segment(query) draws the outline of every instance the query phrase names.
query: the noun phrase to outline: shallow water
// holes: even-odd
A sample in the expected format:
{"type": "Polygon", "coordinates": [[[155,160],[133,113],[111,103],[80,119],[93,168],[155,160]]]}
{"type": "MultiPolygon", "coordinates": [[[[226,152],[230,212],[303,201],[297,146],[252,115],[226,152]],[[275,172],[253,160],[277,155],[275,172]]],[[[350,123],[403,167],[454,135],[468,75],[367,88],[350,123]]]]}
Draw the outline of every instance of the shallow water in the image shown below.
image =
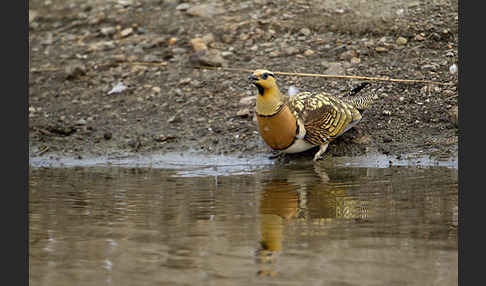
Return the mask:
{"type": "Polygon", "coordinates": [[[137,167],[91,164],[61,168],[43,166],[50,165],[31,161],[29,200],[29,243],[30,285],[458,285],[458,267],[457,227],[458,223],[458,199],[457,168],[445,166],[409,166],[363,167],[356,163],[336,165],[301,162],[278,165],[264,159],[249,161],[213,160],[206,164],[176,161],[163,166],[137,167]]]}

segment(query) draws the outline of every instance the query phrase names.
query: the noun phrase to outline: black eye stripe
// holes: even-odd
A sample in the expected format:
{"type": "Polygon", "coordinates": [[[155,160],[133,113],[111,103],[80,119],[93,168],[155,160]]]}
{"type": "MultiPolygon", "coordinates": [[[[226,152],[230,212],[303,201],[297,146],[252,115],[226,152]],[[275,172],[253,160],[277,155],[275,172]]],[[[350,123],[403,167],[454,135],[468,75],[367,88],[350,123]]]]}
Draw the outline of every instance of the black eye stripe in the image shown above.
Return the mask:
{"type": "Polygon", "coordinates": [[[261,77],[263,79],[267,79],[269,75],[270,76],[274,77],[274,75],[270,73],[263,73],[261,77]]]}

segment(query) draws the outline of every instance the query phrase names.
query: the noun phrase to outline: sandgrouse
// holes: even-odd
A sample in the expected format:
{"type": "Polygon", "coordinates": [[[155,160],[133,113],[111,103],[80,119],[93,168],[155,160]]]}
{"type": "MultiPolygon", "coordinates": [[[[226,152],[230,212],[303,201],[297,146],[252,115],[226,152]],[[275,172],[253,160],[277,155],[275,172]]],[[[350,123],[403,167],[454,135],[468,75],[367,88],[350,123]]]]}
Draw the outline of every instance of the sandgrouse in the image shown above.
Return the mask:
{"type": "Polygon", "coordinates": [[[338,98],[322,92],[298,92],[292,95],[283,95],[278,88],[274,74],[267,70],[255,70],[248,78],[257,87],[258,91],[256,102],[256,113],[259,132],[263,139],[273,150],[277,150],[283,153],[296,153],[305,151],[315,146],[320,147],[314,157],[314,161],[321,159],[330,142],[358,123],[362,118],[360,111],[368,107],[372,100],[372,94],[338,98]]]}

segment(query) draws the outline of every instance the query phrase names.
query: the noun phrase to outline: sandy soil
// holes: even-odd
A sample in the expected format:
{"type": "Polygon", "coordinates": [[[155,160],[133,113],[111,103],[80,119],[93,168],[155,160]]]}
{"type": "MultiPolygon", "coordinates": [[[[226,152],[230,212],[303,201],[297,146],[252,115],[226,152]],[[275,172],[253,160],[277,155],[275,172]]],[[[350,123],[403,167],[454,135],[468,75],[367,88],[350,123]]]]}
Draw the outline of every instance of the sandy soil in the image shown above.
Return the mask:
{"type": "MultiPolygon", "coordinates": [[[[247,80],[248,72],[194,69],[195,64],[251,69],[264,68],[274,71],[353,75],[407,79],[424,79],[445,82],[451,85],[411,84],[373,81],[371,86],[362,92],[375,92],[378,98],[359,124],[329,146],[327,156],[357,156],[372,152],[400,157],[406,154],[426,154],[439,158],[457,157],[457,122],[458,78],[451,66],[458,63],[458,1],[361,1],[357,0],[337,1],[186,1],[138,0],[89,1],[31,0],[29,4],[30,40],[29,111],[29,142],[30,156],[87,156],[156,153],[191,150],[209,154],[235,154],[243,156],[272,153],[259,137],[254,116],[254,97],[257,91],[247,80]],[[113,87],[121,82],[126,88],[122,92],[113,92],[113,87]]],[[[363,81],[289,76],[278,76],[278,83],[285,93],[291,84],[302,90],[318,90],[338,95],[349,91],[363,81]]],[[[314,150],[301,155],[313,157],[314,150]]]]}

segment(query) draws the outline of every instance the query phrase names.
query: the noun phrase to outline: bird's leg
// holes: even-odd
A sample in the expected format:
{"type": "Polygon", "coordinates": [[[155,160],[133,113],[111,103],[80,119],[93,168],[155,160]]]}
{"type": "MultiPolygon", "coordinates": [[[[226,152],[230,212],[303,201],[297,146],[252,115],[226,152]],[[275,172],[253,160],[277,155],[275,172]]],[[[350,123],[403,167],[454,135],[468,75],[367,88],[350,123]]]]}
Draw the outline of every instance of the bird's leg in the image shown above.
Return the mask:
{"type": "Polygon", "coordinates": [[[270,159],[275,159],[283,155],[284,155],[284,153],[280,151],[276,152],[278,153],[273,154],[268,157],[270,159]]]}
{"type": "Polygon", "coordinates": [[[313,161],[316,161],[322,159],[322,154],[326,151],[329,144],[330,143],[327,143],[320,145],[320,149],[319,150],[315,155],[313,161]]]}

